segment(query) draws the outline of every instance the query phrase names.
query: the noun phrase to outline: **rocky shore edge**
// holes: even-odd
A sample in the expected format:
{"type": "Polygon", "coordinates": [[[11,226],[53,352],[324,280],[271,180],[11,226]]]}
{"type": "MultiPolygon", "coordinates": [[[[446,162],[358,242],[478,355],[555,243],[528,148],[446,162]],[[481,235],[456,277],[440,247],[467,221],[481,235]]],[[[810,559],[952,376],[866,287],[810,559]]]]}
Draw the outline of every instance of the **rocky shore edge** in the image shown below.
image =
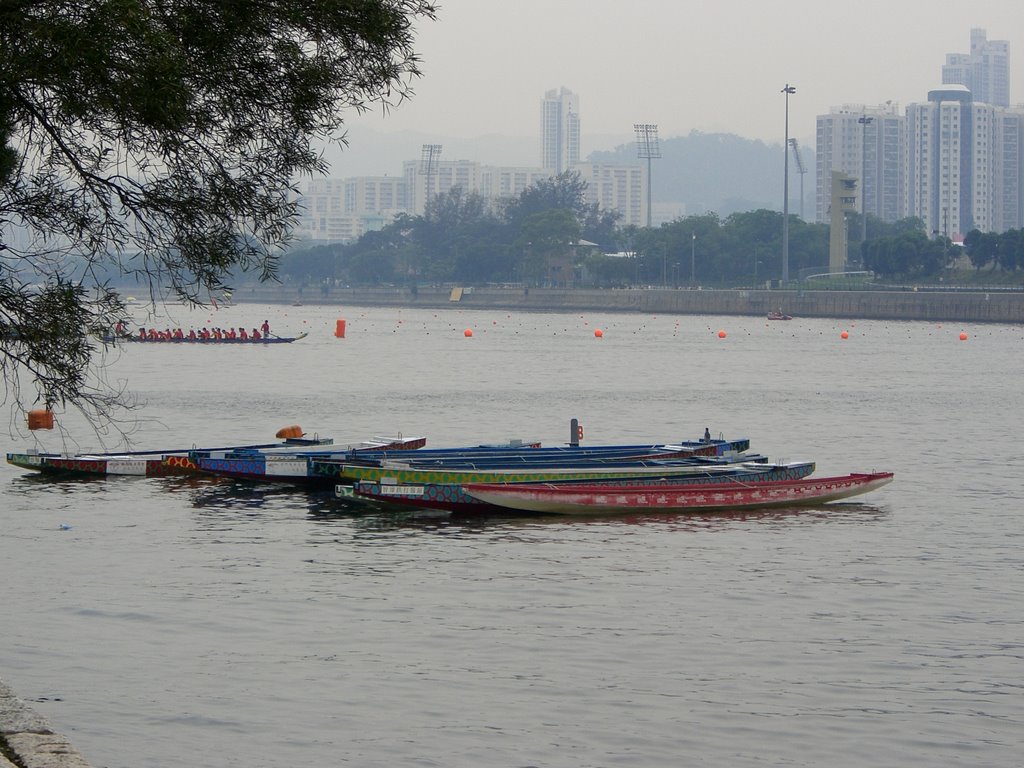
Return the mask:
{"type": "Polygon", "coordinates": [[[48,720],[33,709],[0,679],[0,768],[90,768],[90,764],[70,743],[66,737],[56,732],[48,720]]]}

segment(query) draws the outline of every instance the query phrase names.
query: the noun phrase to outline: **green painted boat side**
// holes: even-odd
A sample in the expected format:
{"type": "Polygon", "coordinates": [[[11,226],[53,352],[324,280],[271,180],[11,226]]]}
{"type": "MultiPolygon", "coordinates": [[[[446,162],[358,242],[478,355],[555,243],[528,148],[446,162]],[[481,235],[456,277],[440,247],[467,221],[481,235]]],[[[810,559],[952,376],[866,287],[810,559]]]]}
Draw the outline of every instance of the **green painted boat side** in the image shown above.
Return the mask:
{"type": "MultiPolygon", "coordinates": [[[[609,477],[637,477],[670,475],[680,472],[679,467],[665,466],[627,466],[621,465],[580,469],[564,468],[489,470],[423,470],[336,464],[326,466],[330,468],[332,478],[341,483],[363,481],[408,484],[516,483],[593,479],[598,480],[609,477]]],[[[319,474],[317,462],[312,461],[313,474],[319,474]]],[[[704,467],[694,467],[694,471],[707,471],[704,467]]]]}

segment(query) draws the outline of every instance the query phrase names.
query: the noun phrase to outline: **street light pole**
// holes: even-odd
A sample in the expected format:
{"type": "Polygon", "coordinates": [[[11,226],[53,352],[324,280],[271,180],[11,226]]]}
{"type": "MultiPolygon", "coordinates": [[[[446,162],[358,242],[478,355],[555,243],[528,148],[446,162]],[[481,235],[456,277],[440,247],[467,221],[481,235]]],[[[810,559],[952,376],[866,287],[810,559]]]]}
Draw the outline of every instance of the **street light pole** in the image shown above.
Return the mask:
{"type": "Polygon", "coordinates": [[[861,188],[861,203],[862,225],[861,242],[863,243],[866,239],[866,127],[873,122],[873,117],[868,117],[862,114],[858,121],[861,125],[862,129],[862,149],[861,188]]]}
{"type": "Polygon", "coordinates": [[[789,114],[789,96],[796,92],[796,88],[787,83],[782,91],[785,95],[785,140],[783,145],[784,151],[784,198],[782,248],[782,283],[784,287],[789,282],[789,221],[788,216],[789,198],[788,194],[789,166],[789,136],[788,132],[789,114]]]}
{"type": "Polygon", "coordinates": [[[691,240],[691,284],[695,285],[695,247],[696,235],[694,231],[691,240]]]}

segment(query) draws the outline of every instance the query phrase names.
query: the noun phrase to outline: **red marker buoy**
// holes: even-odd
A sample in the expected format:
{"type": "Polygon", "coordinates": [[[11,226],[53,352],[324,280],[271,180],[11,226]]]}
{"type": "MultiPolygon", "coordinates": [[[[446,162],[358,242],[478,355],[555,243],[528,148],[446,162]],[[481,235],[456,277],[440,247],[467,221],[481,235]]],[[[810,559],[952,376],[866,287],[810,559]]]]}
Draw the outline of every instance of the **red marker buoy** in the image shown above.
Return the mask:
{"type": "Polygon", "coordinates": [[[602,329],[599,328],[594,330],[594,336],[598,338],[602,338],[603,337],[603,333],[602,329]]]}
{"type": "Polygon", "coordinates": [[[968,338],[968,334],[965,332],[961,332],[959,335],[959,339],[962,341],[966,341],[968,338]]]}
{"type": "Polygon", "coordinates": [[[723,339],[727,337],[727,333],[723,330],[719,330],[718,333],[718,338],[723,339]]]}
{"type": "Polygon", "coordinates": [[[840,336],[843,340],[847,339],[849,335],[847,331],[845,331],[845,330],[841,332],[840,336]]]}
{"type": "Polygon", "coordinates": [[[464,331],[464,336],[468,338],[473,336],[473,332],[470,328],[466,328],[464,331]]]}

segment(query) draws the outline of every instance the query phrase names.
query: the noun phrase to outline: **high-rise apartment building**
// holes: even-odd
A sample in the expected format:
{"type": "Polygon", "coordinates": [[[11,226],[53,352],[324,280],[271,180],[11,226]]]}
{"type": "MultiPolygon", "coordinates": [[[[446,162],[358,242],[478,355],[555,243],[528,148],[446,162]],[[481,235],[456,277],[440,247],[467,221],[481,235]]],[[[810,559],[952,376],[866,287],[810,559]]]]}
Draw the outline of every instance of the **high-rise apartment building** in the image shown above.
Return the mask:
{"type": "Polygon", "coordinates": [[[927,102],[907,105],[908,130],[906,215],[923,219],[928,232],[956,239],[975,227],[974,209],[983,194],[974,188],[976,173],[974,163],[973,138],[975,122],[975,107],[969,89],[959,85],[950,85],[929,92],[927,102]]]}
{"type": "Polygon", "coordinates": [[[344,179],[310,179],[302,186],[297,233],[301,239],[320,242],[347,242],[357,239],[367,232],[380,229],[394,218],[397,213],[406,210],[406,183],[404,178],[383,176],[379,177],[356,177],[344,179]]]}
{"type": "Polygon", "coordinates": [[[832,199],[832,172],[838,172],[858,179],[858,204],[856,210],[889,222],[902,218],[904,198],[904,176],[906,119],[899,114],[897,105],[889,102],[878,106],[851,104],[831,108],[830,113],[818,116],[816,123],[816,222],[829,222],[832,199]]]}
{"type": "Polygon", "coordinates": [[[384,227],[400,212],[423,215],[430,200],[457,187],[467,194],[479,194],[491,202],[516,197],[529,187],[566,171],[576,169],[587,186],[585,194],[587,203],[597,203],[603,209],[621,213],[620,224],[642,226],[647,216],[647,202],[643,192],[646,181],[646,170],[640,166],[580,163],[580,128],[578,95],[563,87],[546,92],[542,101],[541,148],[542,161],[540,168],[487,166],[470,160],[431,160],[426,167],[423,159],[403,161],[401,176],[311,180],[303,187],[298,233],[301,238],[321,242],[344,242],[356,239],[366,232],[384,227]]]}
{"type": "Polygon", "coordinates": [[[403,163],[403,173],[406,183],[408,211],[415,215],[423,215],[428,201],[440,194],[445,194],[455,187],[460,187],[465,194],[478,192],[480,188],[480,165],[477,161],[463,160],[438,160],[428,175],[424,172],[421,162],[410,160],[403,163]]]}
{"type": "Polygon", "coordinates": [[[993,201],[994,206],[991,231],[1002,232],[1011,229],[1024,229],[1024,195],[1021,190],[1024,185],[1024,110],[1011,108],[1004,110],[996,110],[992,122],[992,146],[995,159],[992,177],[993,201]]]}
{"type": "Polygon", "coordinates": [[[577,164],[580,158],[580,125],[578,96],[564,87],[546,92],[541,103],[541,167],[556,175],[568,170],[577,164]]]}
{"type": "Polygon", "coordinates": [[[924,219],[928,231],[956,239],[973,229],[989,232],[1001,232],[1022,227],[1024,220],[1024,200],[1021,193],[1021,181],[1024,175],[1024,109],[999,107],[974,101],[970,92],[963,86],[953,85],[929,92],[928,103],[908,105],[908,147],[906,215],[924,219]]]}
{"type": "Polygon", "coordinates": [[[929,92],[927,102],[909,104],[902,116],[891,103],[875,108],[847,104],[817,118],[816,221],[829,222],[833,170],[857,179],[858,209],[888,221],[909,217],[921,218],[928,232],[958,240],[973,229],[994,233],[1024,227],[1024,196],[1020,193],[1024,174],[1024,108],[1009,108],[1009,43],[988,40],[983,29],[971,30],[971,54],[948,54],[942,70],[944,85],[929,92]]]}
{"type": "Polygon", "coordinates": [[[586,182],[585,201],[589,204],[597,203],[602,210],[618,211],[621,215],[618,224],[622,226],[646,226],[647,208],[646,187],[647,171],[646,166],[634,165],[616,165],[600,163],[580,163],[573,169],[579,172],[581,181],[586,182]]]}
{"type": "Polygon", "coordinates": [[[480,173],[480,194],[486,198],[493,200],[512,198],[517,197],[529,187],[550,178],[551,174],[543,169],[535,167],[482,166],[480,173]]]}
{"type": "Polygon", "coordinates": [[[973,28],[970,34],[970,54],[950,53],[946,55],[946,62],[942,69],[942,83],[949,85],[957,84],[965,86],[971,92],[974,102],[1005,107],[1009,106],[1010,80],[1009,45],[1008,41],[988,41],[985,29],[973,28]]]}

